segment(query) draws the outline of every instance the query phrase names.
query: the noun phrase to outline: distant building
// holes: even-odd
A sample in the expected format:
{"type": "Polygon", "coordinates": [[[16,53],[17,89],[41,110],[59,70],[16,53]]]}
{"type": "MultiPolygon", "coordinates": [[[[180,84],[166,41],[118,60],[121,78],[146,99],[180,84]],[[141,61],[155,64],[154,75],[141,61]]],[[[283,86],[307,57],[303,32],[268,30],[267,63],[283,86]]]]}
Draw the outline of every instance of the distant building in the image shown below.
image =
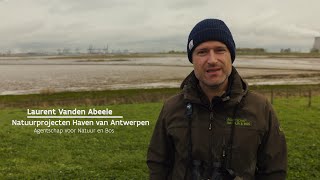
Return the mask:
{"type": "Polygon", "coordinates": [[[315,50],[320,51],[320,37],[315,37],[313,48],[313,50],[315,50]]]}

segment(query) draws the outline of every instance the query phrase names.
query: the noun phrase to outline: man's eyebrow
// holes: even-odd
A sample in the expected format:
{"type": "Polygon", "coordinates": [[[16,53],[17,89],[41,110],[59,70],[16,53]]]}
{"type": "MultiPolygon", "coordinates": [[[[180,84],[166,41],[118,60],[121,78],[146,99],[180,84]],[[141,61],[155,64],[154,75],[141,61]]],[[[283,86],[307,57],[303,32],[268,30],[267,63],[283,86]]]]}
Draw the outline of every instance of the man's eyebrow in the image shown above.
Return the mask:
{"type": "Polygon", "coordinates": [[[204,47],[196,49],[197,50],[206,50],[211,49],[207,47],[204,47]]]}
{"type": "Polygon", "coordinates": [[[228,48],[226,46],[222,45],[220,46],[215,47],[217,48],[228,48]]]}
{"type": "Polygon", "coordinates": [[[196,47],[196,50],[202,50],[215,49],[223,48],[227,48],[227,46],[221,45],[222,46],[217,46],[212,48],[208,47],[202,47],[198,49],[196,47]]]}

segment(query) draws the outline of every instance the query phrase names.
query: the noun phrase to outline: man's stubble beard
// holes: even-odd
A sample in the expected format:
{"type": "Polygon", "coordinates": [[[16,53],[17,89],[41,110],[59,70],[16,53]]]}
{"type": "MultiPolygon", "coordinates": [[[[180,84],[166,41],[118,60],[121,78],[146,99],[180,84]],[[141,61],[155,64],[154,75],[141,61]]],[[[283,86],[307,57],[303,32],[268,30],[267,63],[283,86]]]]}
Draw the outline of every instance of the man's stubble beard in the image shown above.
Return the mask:
{"type": "Polygon", "coordinates": [[[227,75],[226,77],[221,83],[213,85],[207,85],[210,89],[215,90],[219,89],[228,79],[228,77],[231,75],[227,75]]]}

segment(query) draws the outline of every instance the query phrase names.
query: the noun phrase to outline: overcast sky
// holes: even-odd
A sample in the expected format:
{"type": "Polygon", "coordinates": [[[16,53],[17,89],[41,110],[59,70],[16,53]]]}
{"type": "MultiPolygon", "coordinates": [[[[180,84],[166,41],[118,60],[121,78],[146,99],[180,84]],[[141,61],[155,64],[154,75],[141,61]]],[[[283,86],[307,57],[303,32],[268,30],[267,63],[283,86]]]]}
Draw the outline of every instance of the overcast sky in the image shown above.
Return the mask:
{"type": "Polygon", "coordinates": [[[315,36],[320,36],[320,0],[244,0],[240,1],[236,0],[110,0],[0,0],[0,12],[1,16],[0,33],[0,52],[8,50],[24,52],[31,51],[55,51],[59,48],[79,49],[85,52],[91,44],[94,48],[102,48],[108,45],[110,50],[125,49],[142,52],[151,51],[186,50],[187,38],[193,26],[199,21],[206,18],[218,18],[224,20],[229,27],[233,34],[237,47],[264,48],[271,51],[287,48],[300,51],[308,51],[313,45],[315,36]]]}

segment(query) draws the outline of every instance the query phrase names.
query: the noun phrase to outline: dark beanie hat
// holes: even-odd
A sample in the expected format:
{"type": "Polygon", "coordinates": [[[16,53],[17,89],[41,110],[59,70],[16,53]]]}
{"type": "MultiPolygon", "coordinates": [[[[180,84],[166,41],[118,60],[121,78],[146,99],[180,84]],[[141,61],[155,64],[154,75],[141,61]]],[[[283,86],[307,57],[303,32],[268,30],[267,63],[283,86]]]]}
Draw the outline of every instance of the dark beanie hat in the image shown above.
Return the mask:
{"type": "Polygon", "coordinates": [[[234,62],[235,58],[236,51],[236,47],[231,33],[229,29],[226,24],[222,21],[218,19],[205,19],[196,24],[194,28],[192,30],[189,35],[187,47],[188,58],[191,63],[192,63],[192,54],[195,48],[202,43],[208,41],[212,40],[215,41],[219,41],[225,44],[229,50],[231,55],[232,63],[234,62]]]}

